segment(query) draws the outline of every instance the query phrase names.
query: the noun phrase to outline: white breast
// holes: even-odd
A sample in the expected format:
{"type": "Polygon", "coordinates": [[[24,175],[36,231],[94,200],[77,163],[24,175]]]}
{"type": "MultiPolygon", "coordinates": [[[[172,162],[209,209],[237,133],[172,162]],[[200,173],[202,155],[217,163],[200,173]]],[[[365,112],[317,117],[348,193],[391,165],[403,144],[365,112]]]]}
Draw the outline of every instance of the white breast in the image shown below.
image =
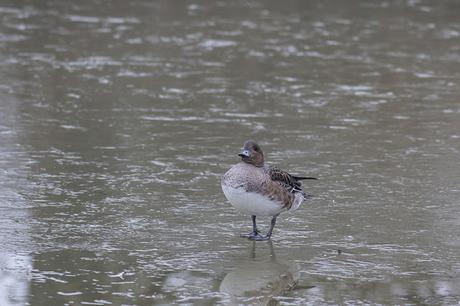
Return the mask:
{"type": "Polygon", "coordinates": [[[253,192],[247,192],[242,188],[235,188],[222,184],[222,189],[226,197],[233,206],[237,209],[243,212],[251,215],[262,216],[272,216],[276,215],[285,210],[280,202],[273,201],[266,197],[260,194],[253,192]]]}

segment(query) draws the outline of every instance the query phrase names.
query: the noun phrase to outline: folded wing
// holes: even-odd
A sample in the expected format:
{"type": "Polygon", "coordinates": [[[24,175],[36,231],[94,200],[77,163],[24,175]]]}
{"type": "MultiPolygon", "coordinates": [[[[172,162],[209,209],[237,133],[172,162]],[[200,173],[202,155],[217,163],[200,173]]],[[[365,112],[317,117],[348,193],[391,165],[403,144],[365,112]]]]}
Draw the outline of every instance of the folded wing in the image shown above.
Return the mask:
{"type": "Polygon", "coordinates": [[[279,168],[275,166],[269,166],[268,168],[267,166],[267,171],[272,180],[277,182],[282,186],[292,193],[298,192],[302,192],[301,185],[301,180],[310,179],[317,179],[313,177],[308,177],[294,176],[285,171],[284,171],[279,168]]]}

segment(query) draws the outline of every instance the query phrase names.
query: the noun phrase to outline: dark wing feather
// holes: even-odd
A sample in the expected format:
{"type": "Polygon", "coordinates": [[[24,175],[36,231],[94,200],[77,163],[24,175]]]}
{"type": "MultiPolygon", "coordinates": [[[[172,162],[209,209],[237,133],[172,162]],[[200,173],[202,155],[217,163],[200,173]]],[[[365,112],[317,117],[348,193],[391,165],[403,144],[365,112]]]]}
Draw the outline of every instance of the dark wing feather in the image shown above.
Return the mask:
{"type": "Polygon", "coordinates": [[[285,171],[282,170],[275,166],[270,166],[266,169],[269,175],[273,181],[276,181],[291,192],[301,192],[301,184],[300,180],[304,179],[308,179],[305,177],[299,177],[291,175],[285,171]]]}
{"type": "Polygon", "coordinates": [[[308,180],[306,179],[311,180],[318,180],[317,178],[313,177],[305,177],[297,176],[293,176],[293,178],[295,178],[297,180],[308,180]]]}

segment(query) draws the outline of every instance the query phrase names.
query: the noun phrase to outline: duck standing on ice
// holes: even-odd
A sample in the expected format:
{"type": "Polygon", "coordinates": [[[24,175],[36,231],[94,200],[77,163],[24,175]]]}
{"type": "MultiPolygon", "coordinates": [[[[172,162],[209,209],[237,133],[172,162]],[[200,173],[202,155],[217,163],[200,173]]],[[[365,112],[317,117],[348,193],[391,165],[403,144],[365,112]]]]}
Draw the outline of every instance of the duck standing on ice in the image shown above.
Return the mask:
{"type": "Polygon", "coordinates": [[[252,216],[253,230],[250,234],[240,236],[253,240],[261,241],[270,239],[278,216],[281,212],[288,211],[294,211],[299,207],[303,200],[312,197],[301,190],[301,180],[308,179],[317,179],[312,177],[306,177],[294,176],[276,167],[265,165],[263,152],[258,144],[254,140],[249,140],[244,143],[242,150],[238,155],[243,159],[227,171],[222,178],[221,183],[224,194],[231,204],[237,209],[252,216]],[[256,216],[271,216],[272,218],[270,227],[268,233],[264,236],[261,235],[256,226],[256,216]]]}

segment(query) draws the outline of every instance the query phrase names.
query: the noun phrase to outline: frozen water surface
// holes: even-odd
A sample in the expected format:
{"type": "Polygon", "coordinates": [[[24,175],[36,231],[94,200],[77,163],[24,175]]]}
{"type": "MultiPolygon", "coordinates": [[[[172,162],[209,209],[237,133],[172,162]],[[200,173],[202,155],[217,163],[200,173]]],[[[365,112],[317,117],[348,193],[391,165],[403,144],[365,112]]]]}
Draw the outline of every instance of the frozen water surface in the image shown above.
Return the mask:
{"type": "MultiPolygon", "coordinates": [[[[0,221],[0,305],[247,305],[363,304],[452,305],[460,302],[460,34],[460,5],[454,1],[333,2],[329,1],[204,1],[200,2],[141,1],[35,2],[3,1],[0,6],[0,221]],[[300,175],[318,176],[321,180],[306,183],[306,189],[317,196],[293,214],[281,215],[271,243],[255,243],[237,237],[250,229],[250,218],[234,211],[221,192],[219,178],[238,159],[236,153],[247,138],[259,139],[269,161],[300,175]]],[[[261,219],[261,226],[268,227],[268,220],[261,219]]]]}

